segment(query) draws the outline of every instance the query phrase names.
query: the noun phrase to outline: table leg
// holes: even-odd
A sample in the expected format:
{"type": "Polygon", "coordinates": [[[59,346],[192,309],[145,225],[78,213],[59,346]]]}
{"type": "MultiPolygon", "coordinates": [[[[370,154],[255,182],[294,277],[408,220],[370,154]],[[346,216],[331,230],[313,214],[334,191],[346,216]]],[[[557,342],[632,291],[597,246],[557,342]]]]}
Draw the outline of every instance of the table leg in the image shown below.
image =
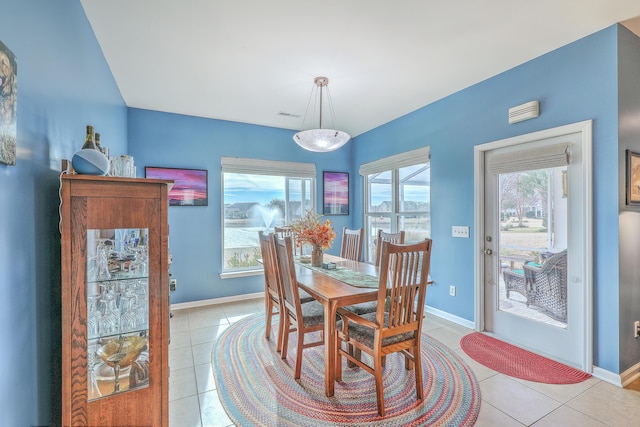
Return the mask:
{"type": "Polygon", "coordinates": [[[327,397],[330,397],[334,395],[335,378],[336,348],[335,344],[337,303],[330,301],[325,303],[324,304],[324,325],[325,371],[325,392],[327,397]]]}

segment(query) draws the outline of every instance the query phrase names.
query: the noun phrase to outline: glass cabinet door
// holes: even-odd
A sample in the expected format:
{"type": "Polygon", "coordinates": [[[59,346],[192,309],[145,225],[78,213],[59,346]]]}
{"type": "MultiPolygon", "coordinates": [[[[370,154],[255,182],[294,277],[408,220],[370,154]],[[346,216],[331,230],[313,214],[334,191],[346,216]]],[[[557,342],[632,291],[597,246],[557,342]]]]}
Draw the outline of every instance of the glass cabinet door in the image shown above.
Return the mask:
{"type": "Polygon", "coordinates": [[[131,390],[147,387],[149,383],[149,354],[148,349],[149,327],[149,293],[147,239],[148,235],[148,228],[128,228],[124,229],[87,229],[87,257],[86,276],[88,353],[87,357],[88,381],[88,401],[131,390]]]}

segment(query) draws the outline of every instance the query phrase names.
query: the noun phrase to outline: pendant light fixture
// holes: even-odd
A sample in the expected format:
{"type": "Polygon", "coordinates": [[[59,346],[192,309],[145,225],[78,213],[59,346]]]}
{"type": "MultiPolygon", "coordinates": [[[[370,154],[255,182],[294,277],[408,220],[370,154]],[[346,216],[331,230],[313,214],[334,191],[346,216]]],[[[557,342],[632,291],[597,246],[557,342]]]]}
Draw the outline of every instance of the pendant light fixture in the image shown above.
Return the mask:
{"type": "Polygon", "coordinates": [[[341,147],[349,141],[350,135],[345,132],[333,129],[322,129],[323,105],[323,91],[326,87],[329,107],[334,127],[335,125],[335,118],[328,88],[328,77],[316,77],[307,108],[303,121],[303,128],[315,91],[315,99],[319,99],[319,128],[300,131],[293,136],[293,140],[304,149],[316,152],[328,152],[333,151],[341,147]]]}

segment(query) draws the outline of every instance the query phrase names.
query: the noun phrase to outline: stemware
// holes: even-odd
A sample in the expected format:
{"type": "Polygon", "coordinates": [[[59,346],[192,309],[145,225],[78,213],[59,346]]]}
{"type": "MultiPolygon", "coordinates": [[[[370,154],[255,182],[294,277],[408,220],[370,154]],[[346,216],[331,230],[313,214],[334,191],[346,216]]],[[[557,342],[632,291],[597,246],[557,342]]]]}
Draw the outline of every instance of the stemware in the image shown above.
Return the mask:
{"type": "Polygon", "coordinates": [[[135,302],[137,298],[136,296],[129,287],[121,297],[120,304],[121,313],[120,322],[120,332],[123,333],[134,331],[138,325],[137,321],[137,317],[135,311],[135,302]]]}
{"type": "Polygon", "coordinates": [[[99,322],[99,330],[101,335],[110,335],[118,332],[118,328],[120,316],[120,312],[117,306],[115,293],[109,292],[103,292],[99,303],[102,316],[99,322]]]}
{"type": "Polygon", "coordinates": [[[96,363],[96,353],[98,345],[98,340],[97,339],[93,340],[88,340],[88,351],[87,355],[88,359],[87,363],[88,375],[88,399],[90,400],[95,399],[102,396],[101,392],[98,385],[96,375],[94,371],[94,367],[96,363]]]}
{"type": "Polygon", "coordinates": [[[89,338],[95,338],[99,336],[100,323],[102,315],[96,306],[100,295],[88,295],[87,298],[88,307],[87,322],[87,333],[89,338]]]}

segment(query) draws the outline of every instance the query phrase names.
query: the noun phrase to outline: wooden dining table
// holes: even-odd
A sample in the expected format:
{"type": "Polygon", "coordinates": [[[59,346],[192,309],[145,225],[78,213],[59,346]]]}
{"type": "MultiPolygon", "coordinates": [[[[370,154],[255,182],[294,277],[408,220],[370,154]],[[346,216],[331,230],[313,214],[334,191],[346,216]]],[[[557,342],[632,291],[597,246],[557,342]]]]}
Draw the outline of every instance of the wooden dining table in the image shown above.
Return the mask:
{"type": "MultiPolygon", "coordinates": [[[[336,370],[336,313],[338,307],[365,302],[373,301],[377,298],[378,288],[353,286],[316,269],[311,269],[301,263],[295,263],[298,286],[310,294],[324,306],[324,345],[325,367],[325,390],[326,396],[330,397],[334,395],[334,386],[336,370]]],[[[323,256],[324,263],[333,262],[338,267],[342,267],[371,276],[378,277],[378,268],[368,263],[354,261],[327,254],[323,256]]]]}

